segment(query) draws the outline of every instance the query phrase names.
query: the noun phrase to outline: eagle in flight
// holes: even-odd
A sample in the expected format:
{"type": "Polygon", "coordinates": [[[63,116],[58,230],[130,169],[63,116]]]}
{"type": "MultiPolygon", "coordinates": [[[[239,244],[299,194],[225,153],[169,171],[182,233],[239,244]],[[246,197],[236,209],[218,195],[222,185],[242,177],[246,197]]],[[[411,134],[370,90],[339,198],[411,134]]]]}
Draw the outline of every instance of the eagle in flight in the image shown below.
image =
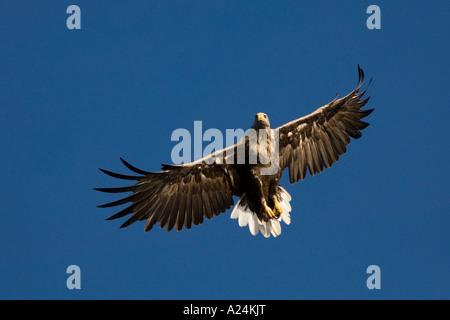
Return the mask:
{"type": "Polygon", "coordinates": [[[255,235],[261,232],[265,237],[281,235],[281,221],[290,225],[291,196],[279,183],[284,170],[288,167],[290,183],[295,183],[307,177],[307,171],[313,176],[338,161],[340,155],[345,153],[351,137],[357,139],[361,137],[361,130],[370,125],[362,120],[375,109],[361,110],[370,97],[361,100],[366,90],[359,92],[364,80],[364,71],[358,66],[359,81],[355,89],[344,97],[334,100],[310,114],[271,130],[268,116],[263,113],[257,113],[250,131],[256,134],[255,140],[247,133],[236,144],[193,162],[179,165],[163,164],[161,172],[150,172],[139,169],[122,159],[123,164],[137,175],[125,175],[99,169],[106,174],[115,178],[136,181],[133,185],[115,188],[94,188],[105,193],[117,193],[130,192],[133,193],[119,200],[99,206],[103,208],[128,204],[124,209],[110,217],[109,220],[131,215],[120,227],[126,227],[137,221],[146,220],[145,231],[150,231],[157,221],[161,228],[180,230],[184,227],[188,229],[203,222],[204,217],[208,220],[230,209],[234,204],[233,196],[240,197],[231,213],[231,218],[236,219],[241,227],[248,225],[251,233],[255,235]]]}

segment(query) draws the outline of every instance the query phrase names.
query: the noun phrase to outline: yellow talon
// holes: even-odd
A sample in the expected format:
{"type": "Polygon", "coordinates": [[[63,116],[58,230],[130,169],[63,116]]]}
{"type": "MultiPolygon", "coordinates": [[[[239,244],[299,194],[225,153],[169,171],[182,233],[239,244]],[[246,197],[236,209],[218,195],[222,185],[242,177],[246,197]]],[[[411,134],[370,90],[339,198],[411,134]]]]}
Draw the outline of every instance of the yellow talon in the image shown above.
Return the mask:
{"type": "Polygon", "coordinates": [[[281,204],[280,204],[276,198],[274,200],[274,208],[273,212],[276,218],[279,218],[281,215],[283,211],[281,204]]]}
{"type": "Polygon", "coordinates": [[[266,212],[270,219],[274,219],[275,217],[275,215],[273,211],[270,207],[265,204],[265,206],[264,204],[266,212]]]}
{"type": "Polygon", "coordinates": [[[278,219],[281,215],[283,211],[281,205],[276,198],[275,200],[274,198],[274,209],[272,209],[268,206],[265,203],[265,208],[266,212],[270,219],[278,219]]]}

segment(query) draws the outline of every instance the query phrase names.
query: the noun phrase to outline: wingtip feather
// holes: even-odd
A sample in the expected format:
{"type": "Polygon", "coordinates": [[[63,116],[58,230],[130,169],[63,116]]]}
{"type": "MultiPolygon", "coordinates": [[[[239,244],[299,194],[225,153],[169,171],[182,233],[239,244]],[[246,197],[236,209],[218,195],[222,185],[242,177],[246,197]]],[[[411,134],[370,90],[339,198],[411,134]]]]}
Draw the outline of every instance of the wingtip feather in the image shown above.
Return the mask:
{"type": "Polygon", "coordinates": [[[151,172],[145,171],[138,168],[137,168],[129,163],[121,157],[120,158],[121,162],[129,169],[134,172],[140,174],[146,175],[151,174],[151,172]]]}
{"type": "Polygon", "coordinates": [[[138,176],[132,176],[115,173],[104,169],[99,168],[99,170],[108,175],[115,178],[127,180],[138,180],[142,178],[138,176]]]}

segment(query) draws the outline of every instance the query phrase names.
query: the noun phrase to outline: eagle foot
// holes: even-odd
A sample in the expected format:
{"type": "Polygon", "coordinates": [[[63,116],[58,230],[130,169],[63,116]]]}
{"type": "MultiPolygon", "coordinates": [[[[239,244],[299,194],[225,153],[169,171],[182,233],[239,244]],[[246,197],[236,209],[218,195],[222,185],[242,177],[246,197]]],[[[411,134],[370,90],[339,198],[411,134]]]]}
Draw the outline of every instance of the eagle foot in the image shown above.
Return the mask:
{"type": "Polygon", "coordinates": [[[271,209],[269,206],[265,205],[265,208],[266,212],[270,219],[278,219],[280,216],[282,212],[282,208],[280,204],[276,199],[274,202],[274,209],[271,209]]]}
{"type": "Polygon", "coordinates": [[[273,212],[275,216],[276,219],[278,219],[281,215],[283,211],[282,207],[278,200],[275,197],[274,202],[274,207],[273,212]]]}
{"type": "Polygon", "coordinates": [[[265,210],[269,218],[270,219],[274,219],[275,217],[275,215],[273,211],[268,205],[264,204],[265,210]]]}

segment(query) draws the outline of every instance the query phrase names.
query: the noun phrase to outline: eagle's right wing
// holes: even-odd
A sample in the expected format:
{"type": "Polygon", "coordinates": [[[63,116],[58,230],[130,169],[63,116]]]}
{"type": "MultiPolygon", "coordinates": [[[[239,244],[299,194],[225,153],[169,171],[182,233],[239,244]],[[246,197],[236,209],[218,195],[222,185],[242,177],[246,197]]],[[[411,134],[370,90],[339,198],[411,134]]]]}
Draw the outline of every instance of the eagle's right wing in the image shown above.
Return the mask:
{"type": "Polygon", "coordinates": [[[188,230],[192,224],[197,225],[203,223],[203,217],[209,219],[224,212],[234,204],[233,197],[239,181],[235,166],[224,163],[208,162],[210,156],[195,162],[179,165],[162,165],[162,172],[149,172],[136,168],[121,158],[123,164],[129,169],[141,175],[133,176],[119,174],[102,169],[101,171],[113,177],[126,180],[134,180],[138,182],[134,185],[116,188],[94,188],[99,191],[110,193],[132,192],[132,194],[122,199],[99,206],[104,207],[116,206],[131,202],[131,204],[108,219],[120,218],[129,214],[133,215],[120,227],[125,227],[139,220],[147,220],[145,231],[151,230],[154,224],[159,222],[161,228],[165,227],[168,231],[175,227],[176,230],[181,230],[183,226],[188,230]]]}

